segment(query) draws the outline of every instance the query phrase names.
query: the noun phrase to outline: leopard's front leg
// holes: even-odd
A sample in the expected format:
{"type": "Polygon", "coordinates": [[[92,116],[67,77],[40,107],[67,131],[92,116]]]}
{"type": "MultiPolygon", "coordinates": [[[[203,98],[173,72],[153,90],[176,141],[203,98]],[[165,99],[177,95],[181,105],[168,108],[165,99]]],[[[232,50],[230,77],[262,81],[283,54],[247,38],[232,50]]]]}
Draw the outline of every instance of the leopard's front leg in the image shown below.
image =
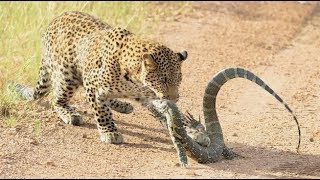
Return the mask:
{"type": "Polygon", "coordinates": [[[123,139],[122,134],[118,132],[112,117],[111,107],[111,99],[107,98],[108,97],[104,94],[99,93],[93,89],[88,88],[86,91],[88,99],[95,113],[95,119],[97,123],[97,127],[100,134],[100,137],[101,141],[112,144],[119,144],[123,143],[123,139]]]}

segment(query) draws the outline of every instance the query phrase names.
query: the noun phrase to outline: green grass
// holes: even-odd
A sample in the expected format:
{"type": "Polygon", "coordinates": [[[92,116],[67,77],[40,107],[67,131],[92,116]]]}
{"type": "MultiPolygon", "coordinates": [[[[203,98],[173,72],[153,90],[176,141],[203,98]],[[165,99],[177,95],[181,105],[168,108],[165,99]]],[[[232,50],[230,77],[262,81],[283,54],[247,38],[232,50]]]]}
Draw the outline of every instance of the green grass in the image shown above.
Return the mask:
{"type": "Polygon", "coordinates": [[[12,128],[16,126],[17,124],[17,119],[14,117],[6,117],[5,119],[5,123],[6,127],[8,127],[12,128]]]}
{"type": "Polygon", "coordinates": [[[41,136],[42,130],[41,125],[41,121],[38,119],[37,118],[34,122],[34,126],[33,130],[35,134],[37,137],[41,136]]]}
{"type": "Polygon", "coordinates": [[[4,125],[6,127],[15,127],[17,124],[17,118],[16,116],[12,114],[12,109],[14,108],[18,101],[17,101],[19,97],[14,93],[9,93],[5,91],[1,93],[0,94],[0,117],[4,117],[2,123],[1,120],[3,118],[0,118],[0,126],[4,125]]]}
{"type": "Polygon", "coordinates": [[[19,97],[15,94],[6,92],[2,92],[0,95],[0,116],[9,117],[10,117],[10,112],[11,108],[12,108],[16,105],[18,98],[19,97]]]}
{"type": "MultiPolygon", "coordinates": [[[[161,18],[171,17],[188,9],[188,2],[107,2],[87,2],[83,1],[77,2],[5,2],[1,1],[0,6],[0,95],[5,96],[5,83],[9,80],[14,80],[20,83],[31,86],[35,86],[37,79],[41,56],[41,46],[40,42],[41,36],[45,29],[52,20],[63,12],[68,11],[81,11],[86,12],[98,17],[113,26],[118,26],[126,28],[136,34],[148,37],[157,36],[157,30],[158,24],[161,18]]],[[[4,107],[11,107],[15,103],[8,97],[2,97],[0,100],[0,110],[4,107]]]]}

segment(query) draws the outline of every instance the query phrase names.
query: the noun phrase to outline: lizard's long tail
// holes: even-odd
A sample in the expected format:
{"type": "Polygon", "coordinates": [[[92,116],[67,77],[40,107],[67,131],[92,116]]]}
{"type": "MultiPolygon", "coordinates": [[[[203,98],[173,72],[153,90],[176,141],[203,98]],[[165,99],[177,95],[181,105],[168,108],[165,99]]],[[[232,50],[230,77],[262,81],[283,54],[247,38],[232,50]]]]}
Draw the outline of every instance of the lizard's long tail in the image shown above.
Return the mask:
{"type": "Polygon", "coordinates": [[[8,81],[7,84],[7,89],[8,91],[16,93],[24,99],[29,100],[34,100],[38,99],[48,93],[51,87],[51,84],[50,77],[47,71],[45,66],[43,66],[40,68],[39,75],[39,79],[37,83],[37,85],[34,89],[31,87],[25,86],[13,81],[8,81]]]}
{"type": "MultiPolygon", "coordinates": [[[[238,77],[247,79],[255,83],[264,89],[276,98],[280,102],[284,105],[287,110],[291,113],[297,125],[298,129],[299,136],[299,140],[297,148],[297,152],[299,149],[301,140],[301,136],[300,127],[297,119],[290,107],[281,99],[279,95],[278,95],[264,82],[258,77],[251,72],[247,70],[240,68],[229,68],[221,71],[214,76],[209,82],[205,91],[203,103],[203,109],[207,131],[208,132],[220,132],[215,130],[217,129],[221,130],[220,124],[216,122],[218,121],[215,104],[217,94],[223,84],[229,80],[238,77]]],[[[220,133],[216,135],[220,136],[220,133]]]]}

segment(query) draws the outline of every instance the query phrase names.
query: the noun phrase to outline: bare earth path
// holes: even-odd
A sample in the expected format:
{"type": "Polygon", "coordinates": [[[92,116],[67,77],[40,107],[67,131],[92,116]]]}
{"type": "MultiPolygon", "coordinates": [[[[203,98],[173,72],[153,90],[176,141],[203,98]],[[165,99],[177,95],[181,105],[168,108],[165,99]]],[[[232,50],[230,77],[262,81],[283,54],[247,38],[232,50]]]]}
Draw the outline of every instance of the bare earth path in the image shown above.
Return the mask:
{"type": "Polygon", "coordinates": [[[320,24],[320,7],[315,4],[302,4],[291,2],[248,3],[218,2],[205,2],[201,3],[193,3],[194,11],[184,15],[178,15],[163,20],[160,25],[158,38],[170,47],[177,50],[188,49],[189,57],[183,67],[183,80],[180,92],[182,97],[178,103],[179,108],[184,111],[188,110],[193,114],[202,116],[202,100],[204,89],[209,79],[221,69],[229,67],[244,67],[260,77],[284,99],[295,112],[301,125],[302,139],[300,155],[295,152],[298,138],[294,120],[281,104],[261,88],[247,80],[239,79],[232,80],[224,86],[219,94],[217,104],[220,119],[227,145],[246,158],[231,160],[224,160],[211,164],[199,164],[189,158],[189,168],[183,169],[177,166],[178,159],[166,129],[150,115],[148,111],[135,103],[135,111],[128,116],[114,112],[118,127],[124,136],[126,144],[118,145],[103,144],[100,140],[92,114],[84,100],[82,92],[78,93],[74,101],[86,120],[86,124],[79,127],[65,125],[60,121],[50,107],[50,96],[37,103],[21,103],[14,113],[25,119],[14,128],[7,128],[0,124],[0,178],[63,178],[210,178],[295,178],[320,178],[320,24]],[[41,128],[36,128],[35,120],[40,120],[41,128]]]}

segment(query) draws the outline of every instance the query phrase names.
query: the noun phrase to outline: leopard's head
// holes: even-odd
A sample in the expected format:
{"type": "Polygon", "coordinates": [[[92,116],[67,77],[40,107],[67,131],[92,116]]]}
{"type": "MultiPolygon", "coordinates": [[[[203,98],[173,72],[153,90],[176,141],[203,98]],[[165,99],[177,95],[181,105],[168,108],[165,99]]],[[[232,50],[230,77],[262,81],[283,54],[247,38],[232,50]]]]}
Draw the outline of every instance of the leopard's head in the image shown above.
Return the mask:
{"type": "Polygon", "coordinates": [[[163,99],[168,99],[177,102],[179,98],[179,94],[178,89],[181,83],[182,79],[181,66],[185,59],[186,60],[188,55],[186,51],[174,52],[170,49],[162,45],[158,45],[150,51],[142,55],[142,66],[141,68],[142,72],[140,77],[144,85],[147,85],[155,94],[158,98],[163,99]]]}

